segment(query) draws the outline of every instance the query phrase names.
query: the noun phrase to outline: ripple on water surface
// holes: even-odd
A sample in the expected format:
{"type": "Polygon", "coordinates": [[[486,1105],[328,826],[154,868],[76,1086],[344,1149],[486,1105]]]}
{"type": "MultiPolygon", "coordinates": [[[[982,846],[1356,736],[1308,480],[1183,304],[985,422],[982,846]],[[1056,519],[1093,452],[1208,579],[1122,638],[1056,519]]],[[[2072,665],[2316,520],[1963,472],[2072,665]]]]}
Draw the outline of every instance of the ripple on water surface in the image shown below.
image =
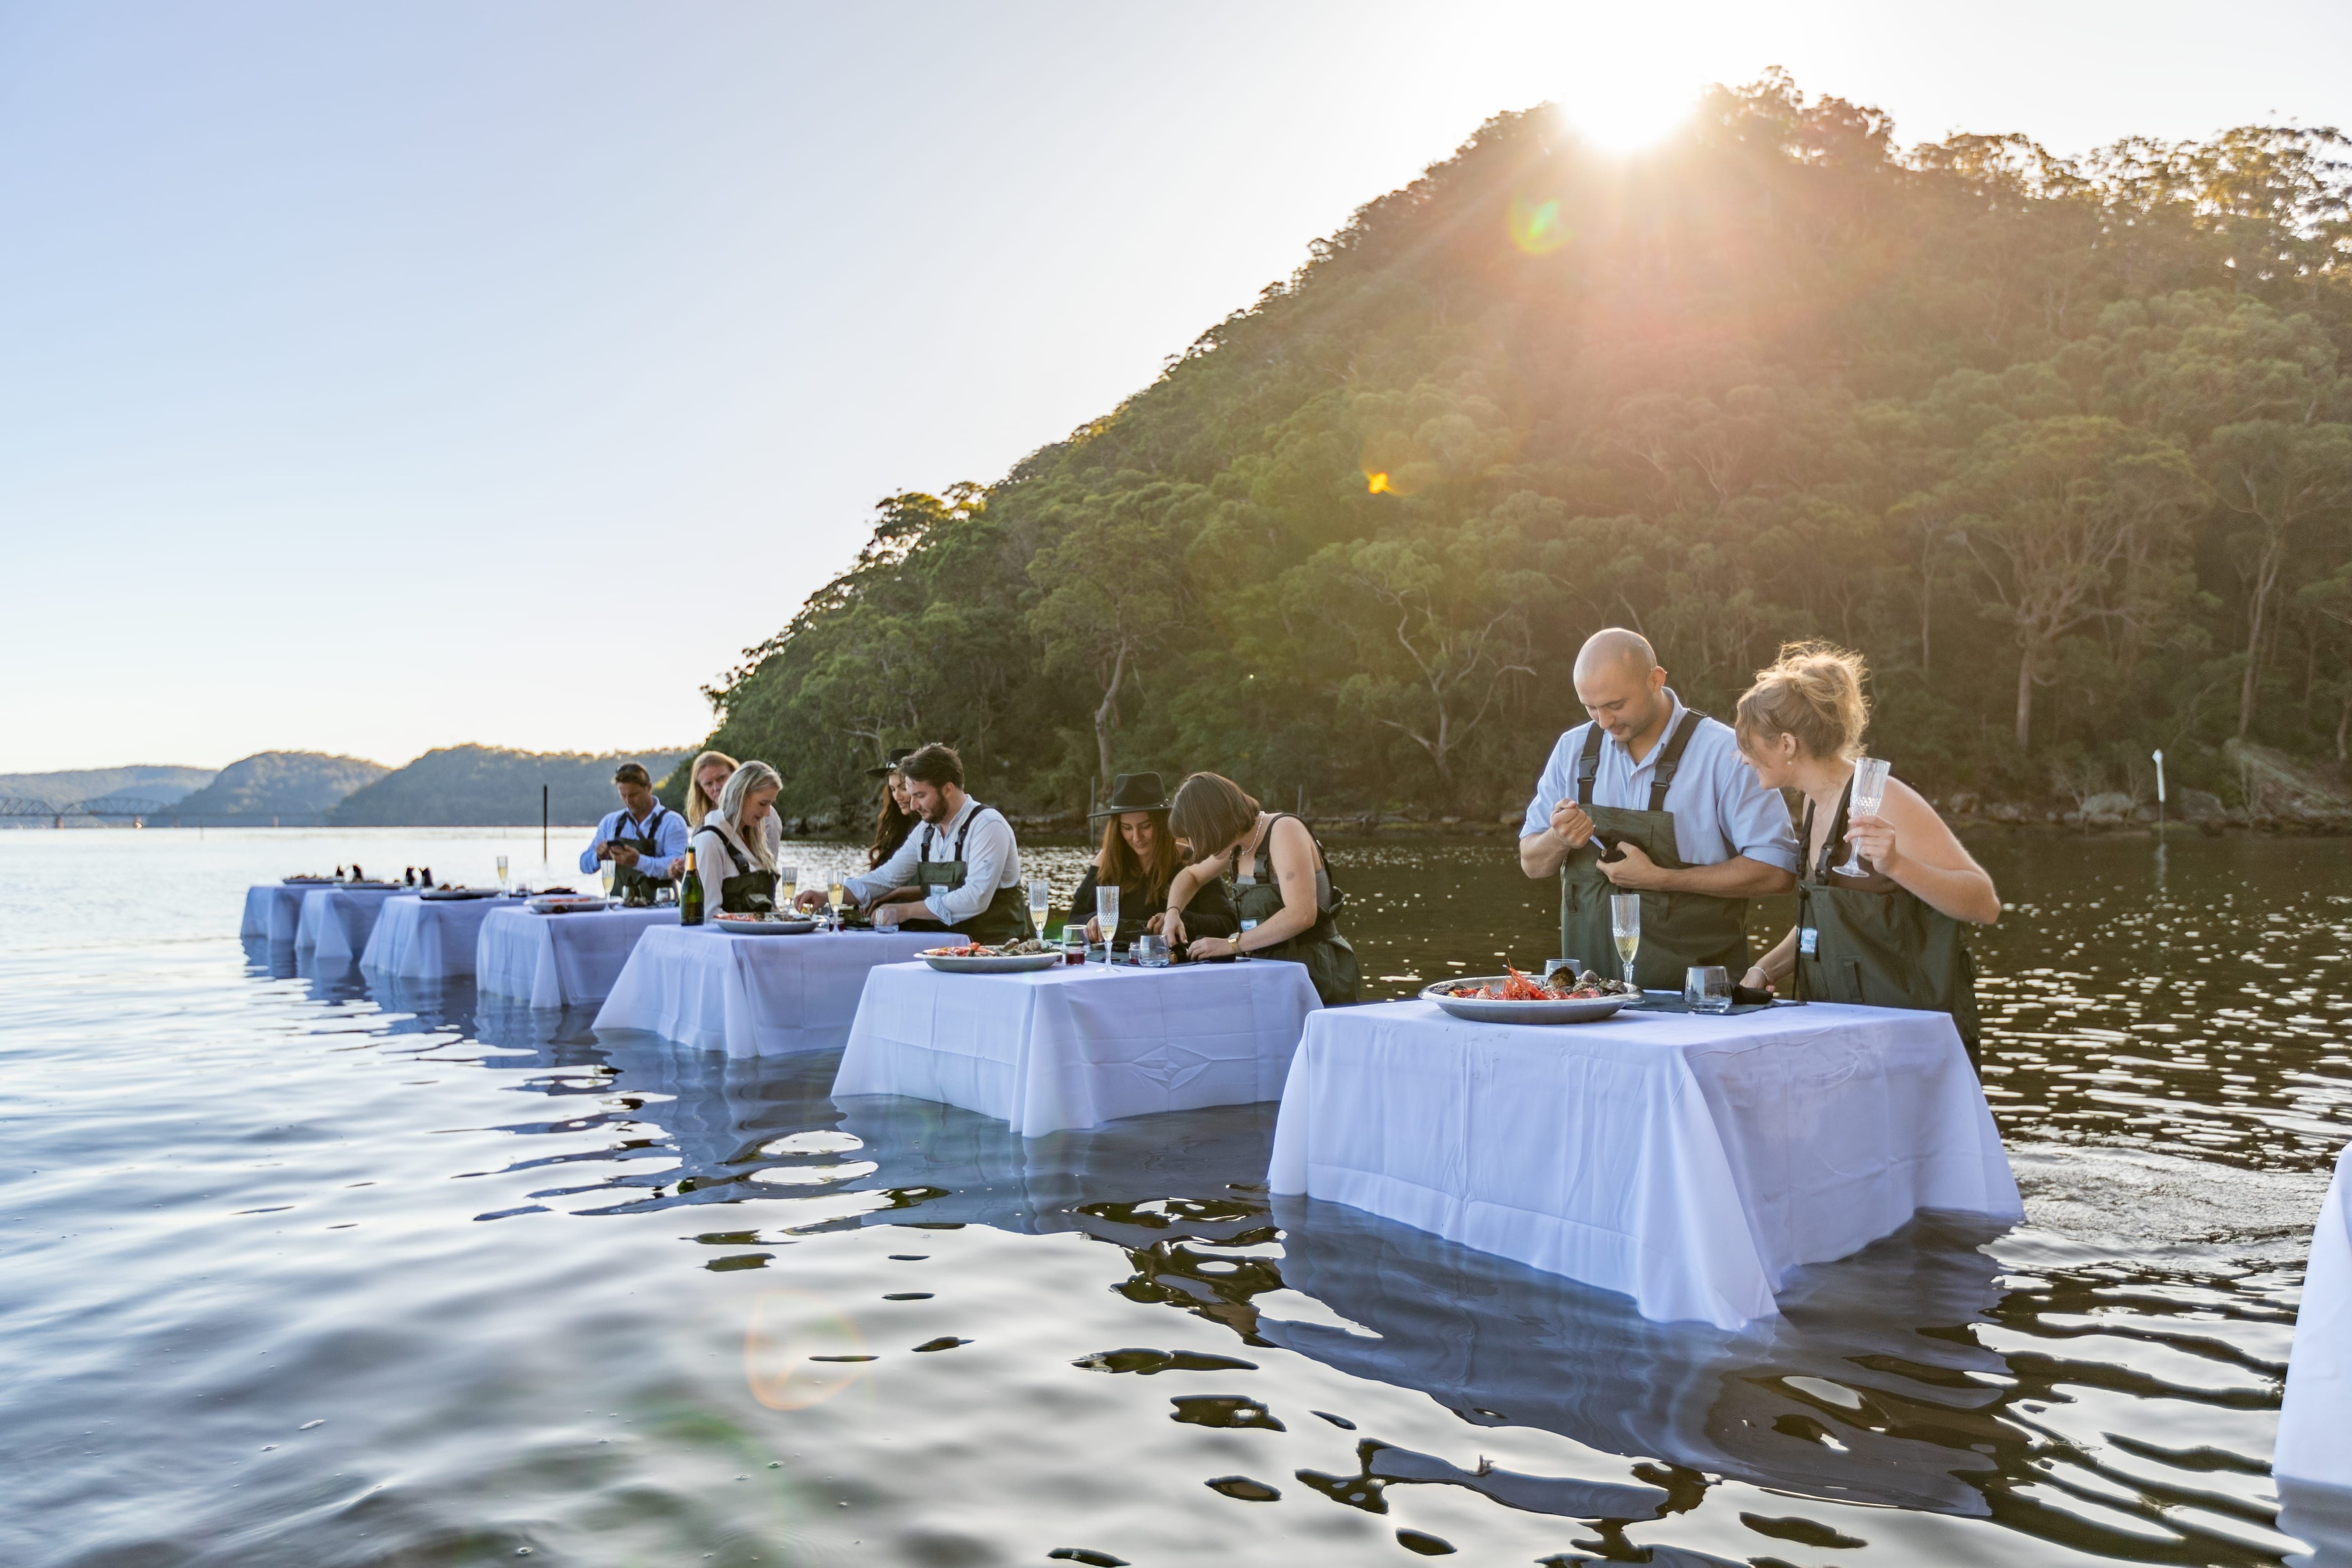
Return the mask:
{"type": "MultiPolygon", "coordinates": [[[[1622,1301],[1338,1207],[1265,1195],[1270,1105],[1159,1117],[1024,1142],[990,1120],[920,1101],[827,1099],[833,1056],[735,1064],[447,988],[392,990],[225,942],[243,883],[289,868],[286,837],[89,846],[0,834],[17,914],[53,898],[95,905],[127,856],[163,868],[190,897],[136,924],[61,917],[0,963],[0,1454],[16,1506],[0,1515],[0,1560],[35,1563],[847,1563],[1582,1561],[1722,1563],[2282,1561],[2267,1460],[2308,1226],[2352,1101],[2341,1032],[2347,928],[2337,845],[2174,845],[2159,884],[2147,843],[1986,847],[2017,911],[1985,943],[1989,1079],[2032,1218],[2006,1236],[1932,1215],[1853,1258],[1801,1271],[1780,1321],[1742,1337],[1640,1320],[1622,1301]]],[[[1400,992],[1449,963],[1542,953],[1547,899],[1490,848],[1340,854],[1370,972],[1400,992]]],[[[373,858],[457,864],[467,839],[372,846],[373,858]]]]}

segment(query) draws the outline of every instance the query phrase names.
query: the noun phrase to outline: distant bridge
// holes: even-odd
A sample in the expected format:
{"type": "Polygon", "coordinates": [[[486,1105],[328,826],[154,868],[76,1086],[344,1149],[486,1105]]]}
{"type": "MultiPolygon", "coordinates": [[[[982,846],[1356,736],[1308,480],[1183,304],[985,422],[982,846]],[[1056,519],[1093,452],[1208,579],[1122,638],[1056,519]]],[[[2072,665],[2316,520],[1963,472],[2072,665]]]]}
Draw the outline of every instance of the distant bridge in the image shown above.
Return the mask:
{"type": "Polygon", "coordinates": [[[171,812],[171,803],[119,795],[110,795],[93,799],[59,803],[26,797],[0,796],[0,818],[49,818],[55,826],[62,827],[66,818],[131,819],[134,824],[171,812]]]}

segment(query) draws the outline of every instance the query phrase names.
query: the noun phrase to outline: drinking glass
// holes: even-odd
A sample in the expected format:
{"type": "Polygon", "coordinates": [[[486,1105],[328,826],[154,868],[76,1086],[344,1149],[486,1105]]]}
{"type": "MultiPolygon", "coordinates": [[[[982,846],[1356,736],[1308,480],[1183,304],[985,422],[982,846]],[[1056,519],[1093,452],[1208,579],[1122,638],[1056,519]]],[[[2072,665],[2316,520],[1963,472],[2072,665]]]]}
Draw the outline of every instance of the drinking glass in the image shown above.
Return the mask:
{"type": "MultiPolygon", "coordinates": [[[[1882,805],[1891,765],[1887,761],[1864,756],[1856,760],[1852,784],[1848,822],[1858,816],[1876,816],[1882,805]]],[[[1833,868],[1838,875],[1857,878],[1868,875],[1858,848],[1850,847],[1846,863],[1833,868]]]]}
{"type": "Polygon", "coordinates": [[[1050,882],[1045,878],[1031,879],[1027,885],[1028,904],[1033,921],[1033,927],[1041,940],[1045,928],[1045,923],[1050,909],[1050,882]]]}
{"type": "Polygon", "coordinates": [[[1582,966],[1579,961],[1573,958],[1555,958],[1545,960],[1543,976],[1548,983],[1557,973],[1566,971],[1571,982],[1581,974],[1582,966]]]}
{"type": "Polygon", "coordinates": [[[1623,981],[1630,985],[1634,983],[1634,966],[1641,938],[1641,900],[1639,894],[1612,894],[1610,903],[1612,935],[1622,963],[1623,981]]]}
{"type": "Polygon", "coordinates": [[[792,911],[798,889],[798,874],[796,866],[782,866],[777,871],[779,905],[780,910],[786,912],[792,911]]]}
{"type": "Polygon", "coordinates": [[[842,913],[847,896],[847,891],[843,882],[835,879],[829,884],[828,898],[832,913],[833,927],[836,931],[842,929],[843,917],[842,913]]]}
{"type": "Polygon", "coordinates": [[[496,857],[496,871],[502,895],[507,890],[509,879],[509,857],[502,854],[496,857]]]}
{"type": "Polygon", "coordinates": [[[600,868],[601,878],[605,897],[609,900],[614,894],[618,868],[615,863],[608,860],[602,863],[600,868]]]}
{"type": "Polygon", "coordinates": [[[1685,989],[1685,1000],[1695,1012],[1714,1014],[1727,1013],[1732,1004],[1732,981],[1726,966],[1695,966],[1687,967],[1685,989]]]}
{"type": "Polygon", "coordinates": [[[1137,963],[1140,967],[1154,968],[1170,966],[1171,953],[1165,939],[1156,934],[1147,932],[1139,936],[1133,943],[1133,952],[1137,963]]]}
{"type": "Polygon", "coordinates": [[[1105,884],[1097,888],[1096,914],[1102,931],[1105,963],[1109,962],[1114,954],[1119,914],[1119,888],[1115,884],[1105,884]]]}

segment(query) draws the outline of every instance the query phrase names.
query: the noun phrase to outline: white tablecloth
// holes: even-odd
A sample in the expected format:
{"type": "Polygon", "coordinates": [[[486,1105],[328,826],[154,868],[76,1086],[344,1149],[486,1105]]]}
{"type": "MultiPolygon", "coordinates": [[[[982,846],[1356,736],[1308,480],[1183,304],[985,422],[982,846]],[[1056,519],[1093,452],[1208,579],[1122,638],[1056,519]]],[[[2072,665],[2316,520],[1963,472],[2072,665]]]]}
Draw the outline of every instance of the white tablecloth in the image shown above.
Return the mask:
{"type": "Polygon", "coordinates": [[[878,967],[869,973],[833,1095],[891,1094],[939,1100],[1008,1121],[1016,1132],[1032,1137],[1135,1115],[1276,1099],[1305,1021],[1319,1005],[1303,965],[1276,960],[1150,970],[1093,964],[1013,974],[950,974],[916,963],[878,967]]]}
{"type": "Polygon", "coordinates": [[[481,927],[492,910],[511,906],[511,901],[496,899],[425,900],[416,894],[398,895],[385,900],[360,960],[362,967],[377,973],[429,981],[472,976],[475,971],[476,952],[481,927]]]}
{"type": "Polygon", "coordinates": [[[387,900],[396,895],[394,889],[315,888],[305,893],[295,937],[296,949],[311,951],[319,963],[351,963],[365,950],[379,912],[387,900]]]}
{"type": "Polygon", "coordinates": [[[649,928],[677,923],[677,909],[610,909],[597,912],[537,916],[522,907],[509,906],[495,910],[482,921],[474,960],[478,989],[523,999],[535,1008],[557,1008],[599,1003],[607,995],[641,934],[649,928]]]}
{"type": "Polygon", "coordinates": [[[2273,1475],[2352,1489],[2352,1143],[2342,1152],[2315,1228],[2298,1313],[2273,1464],[2273,1475]]]}
{"type": "Polygon", "coordinates": [[[1820,1004],[1717,1018],[1682,1014],[1622,1015],[1603,1024],[1548,1027],[1464,1023],[1419,1000],[1324,1012],[1311,1018],[1284,1092],[1269,1175],[1272,1191],[1338,1201],[1525,1264],[1630,1295],[1645,1317],[1700,1320],[1731,1330],[1776,1311],[1775,1291],[1794,1267],[1842,1258],[1903,1226],[1922,1207],[2021,1218],[2021,1205],[1988,1107],[1947,1015],[1820,1004]]]}
{"type": "Polygon", "coordinates": [[[597,1030],[646,1030],[692,1047],[742,1057],[826,1049],[845,1045],[869,971],[878,964],[899,963],[943,941],[940,931],[848,931],[787,936],[743,937],[707,925],[650,929],[641,936],[595,1020],[597,1030]]]}
{"type": "Polygon", "coordinates": [[[323,884],[288,884],[272,882],[248,888],[240,927],[240,940],[262,940],[281,945],[295,942],[305,895],[323,884]]]}

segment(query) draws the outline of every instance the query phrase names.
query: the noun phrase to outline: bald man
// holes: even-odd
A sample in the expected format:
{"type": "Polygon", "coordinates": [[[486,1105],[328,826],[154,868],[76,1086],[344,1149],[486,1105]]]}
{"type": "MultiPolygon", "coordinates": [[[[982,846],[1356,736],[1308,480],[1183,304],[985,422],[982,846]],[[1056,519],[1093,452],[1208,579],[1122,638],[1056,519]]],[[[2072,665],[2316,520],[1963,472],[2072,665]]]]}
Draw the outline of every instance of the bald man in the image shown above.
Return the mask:
{"type": "Polygon", "coordinates": [[[1624,628],[1607,628],[1588,638],[1574,665],[1573,685],[1591,721],[1563,733],[1551,752],[1522,825],[1522,868],[1531,879],[1561,876],[1561,955],[1607,974],[1616,963],[1608,899],[1613,893],[1638,893],[1642,900],[1642,937],[1635,978],[1645,989],[1681,989],[1688,965],[1721,964],[1738,980],[1748,965],[1746,900],[1791,890],[1800,855],[1787,807],[1740,759],[1731,728],[1683,707],[1645,637],[1624,628]]]}

